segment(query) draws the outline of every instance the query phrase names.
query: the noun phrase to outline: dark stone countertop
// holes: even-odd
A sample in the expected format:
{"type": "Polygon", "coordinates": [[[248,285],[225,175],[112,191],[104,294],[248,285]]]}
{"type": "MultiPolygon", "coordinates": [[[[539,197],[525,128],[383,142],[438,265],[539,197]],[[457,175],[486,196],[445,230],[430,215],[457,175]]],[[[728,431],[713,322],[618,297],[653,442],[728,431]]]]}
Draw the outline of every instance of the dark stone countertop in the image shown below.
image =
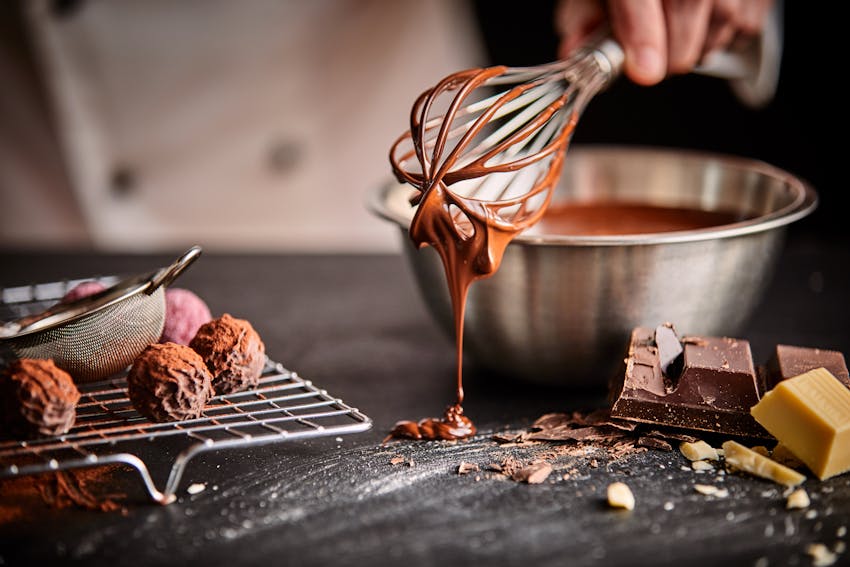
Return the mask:
{"type": "MultiPolygon", "coordinates": [[[[218,564],[244,565],[409,564],[715,565],[721,562],[746,565],[813,564],[805,546],[814,542],[841,549],[850,525],[850,475],[819,482],[811,477],[805,484],[813,502],[807,510],[786,511],[781,486],[736,474],[695,473],[678,452],[648,451],[612,460],[603,452],[560,455],[553,474],[539,486],[516,483],[489,471],[458,476],[456,467],[463,460],[484,466],[509,454],[528,459],[544,448],[502,447],[490,438],[495,431],[522,429],[541,414],[598,407],[605,402],[601,392],[572,392],[497,379],[470,360],[466,373],[467,411],[481,428],[478,437],[466,442],[380,444],[396,420],[438,414],[453,397],[453,346],[427,314],[402,257],[391,255],[232,255],[206,253],[178,282],[206,299],[214,313],[228,312],[252,321],[266,343],[269,355],[369,415],[375,421],[371,432],[204,454],[190,464],[175,503],[164,507],[149,502],[135,474],[118,474],[115,481],[128,496],[125,513],[48,508],[40,498],[16,499],[0,487],[0,505],[18,510],[12,519],[0,517],[0,565],[84,562],[91,565],[218,564]],[[638,502],[632,513],[607,509],[605,487],[614,480],[627,481],[638,502]],[[723,499],[696,493],[694,483],[722,485],[730,494],[723,499]],[[206,483],[205,491],[190,495],[185,488],[194,483],[206,483]],[[394,456],[405,457],[401,465],[389,463],[394,456]]],[[[773,282],[743,336],[751,341],[755,359],[763,359],[776,342],[850,351],[850,250],[846,243],[792,230],[773,282]]],[[[146,271],[169,262],[173,256],[5,252],[0,255],[0,287],[96,275],[146,271]]]]}

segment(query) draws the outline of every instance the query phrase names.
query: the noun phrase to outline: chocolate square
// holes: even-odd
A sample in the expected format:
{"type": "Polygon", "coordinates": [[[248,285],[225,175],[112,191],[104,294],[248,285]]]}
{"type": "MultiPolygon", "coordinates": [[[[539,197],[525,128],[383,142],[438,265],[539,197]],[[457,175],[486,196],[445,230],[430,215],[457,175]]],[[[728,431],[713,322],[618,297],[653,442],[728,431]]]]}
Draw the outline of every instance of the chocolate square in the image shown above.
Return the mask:
{"type": "Polygon", "coordinates": [[[765,391],[772,389],[780,382],[817,368],[823,367],[835,376],[846,387],[850,388],[850,375],[847,368],[844,355],[839,351],[778,344],[763,370],[765,391]]]}
{"type": "Polygon", "coordinates": [[[680,375],[664,376],[661,370],[661,359],[653,330],[639,327],[633,330],[625,370],[610,391],[612,403],[611,415],[618,418],[646,423],[750,437],[767,438],[771,436],[750,416],[750,407],[758,402],[760,396],[749,341],[724,337],[688,337],[683,340],[683,363],[680,375]]]}

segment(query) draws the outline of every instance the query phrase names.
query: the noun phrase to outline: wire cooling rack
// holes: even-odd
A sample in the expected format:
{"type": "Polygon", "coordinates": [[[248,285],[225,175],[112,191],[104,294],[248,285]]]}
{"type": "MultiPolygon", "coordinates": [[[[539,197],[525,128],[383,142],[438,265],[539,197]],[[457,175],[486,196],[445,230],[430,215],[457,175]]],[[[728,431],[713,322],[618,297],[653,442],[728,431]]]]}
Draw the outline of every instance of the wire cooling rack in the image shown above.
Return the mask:
{"type": "MultiPolygon", "coordinates": [[[[128,399],[126,378],[123,374],[107,380],[81,385],[75,425],[66,435],[26,440],[0,441],[0,478],[120,463],[128,465],[138,472],[151,498],[162,504],[173,502],[182,477],[190,461],[199,454],[220,449],[239,448],[293,440],[366,431],[372,426],[369,417],[272,360],[267,359],[259,387],[247,391],[215,397],[208,403],[202,417],[178,422],[154,423],[139,414],[128,399]],[[150,466],[154,464],[170,466],[163,490],[158,490],[150,466]]],[[[0,297],[0,320],[34,314],[52,304],[81,280],[5,289],[0,297]]],[[[102,278],[103,283],[114,282],[115,278],[102,278]]]]}

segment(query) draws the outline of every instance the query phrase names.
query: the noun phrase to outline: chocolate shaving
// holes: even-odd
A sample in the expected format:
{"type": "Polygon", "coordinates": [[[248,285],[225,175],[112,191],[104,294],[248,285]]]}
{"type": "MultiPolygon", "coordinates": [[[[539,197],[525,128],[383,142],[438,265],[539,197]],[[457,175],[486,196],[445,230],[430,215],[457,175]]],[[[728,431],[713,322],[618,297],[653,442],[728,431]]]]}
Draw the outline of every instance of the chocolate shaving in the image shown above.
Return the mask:
{"type": "Polygon", "coordinates": [[[615,430],[609,427],[595,426],[574,428],[562,427],[544,430],[528,435],[528,439],[534,440],[557,441],[577,441],[600,440],[613,440],[626,436],[624,432],[615,430]]]}
{"type": "Polygon", "coordinates": [[[515,481],[520,482],[524,482],[528,484],[538,484],[544,482],[552,472],[553,468],[548,462],[541,462],[533,463],[513,473],[510,477],[515,481]]]}
{"type": "Polygon", "coordinates": [[[532,424],[531,429],[542,430],[564,427],[581,426],[608,426],[627,431],[632,431],[637,427],[636,423],[611,417],[609,408],[598,409],[586,414],[576,411],[570,414],[560,413],[552,413],[543,415],[532,424]]]}
{"type": "Polygon", "coordinates": [[[652,429],[654,430],[647,431],[645,435],[662,439],[669,441],[675,441],[688,442],[692,443],[697,441],[699,438],[679,431],[662,429],[652,429]]]}
{"type": "Polygon", "coordinates": [[[457,474],[462,475],[467,474],[471,472],[476,472],[480,471],[480,467],[476,464],[463,461],[458,465],[457,474]]]}
{"type": "Polygon", "coordinates": [[[522,440],[522,434],[511,433],[513,434],[494,434],[491,438],[498,443],[502,444],[509,443],[514,443],[522,440]]]}
{"type": "Polygon", "coordinates": [[[638,446],[650,448],[667,452],[672,451],[672,446],[665,440],[657,437],[649,436],[640,436],[635,444],[638,446]]]}
{"type": "Polygon", "coordinates": [[[513,477],[513,475],[524,467],[523,463],[514,457],[509,455],[502,460],[501,467],[501,472],[505,475],[509,477],[513,477]]]}

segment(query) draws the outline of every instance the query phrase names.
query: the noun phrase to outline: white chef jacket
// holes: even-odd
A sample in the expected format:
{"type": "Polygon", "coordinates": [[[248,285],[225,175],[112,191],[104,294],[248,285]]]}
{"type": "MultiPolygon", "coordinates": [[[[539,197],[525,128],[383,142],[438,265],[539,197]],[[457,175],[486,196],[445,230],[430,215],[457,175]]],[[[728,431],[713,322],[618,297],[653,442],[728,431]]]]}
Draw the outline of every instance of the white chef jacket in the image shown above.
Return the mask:
{"type": "Polygon", "coordinates": [[[0,119],[0,247],[88,245],[107,251],[156,251],[200,244],[206,249],[233,251],[386,251],[399,246],[399,231],[367,210],[367,196],[391,177],[387,153],[393,140],[408,127],[409,110],[417,95],[448,73],[486,63],[470,6],[455,0],[87,0],[56,10],[56,3],[40,0],[22,3],[27,35],[34,48],[33,73],[0,53],[0,80],[7,84],[9,116],[0,119]]]}

